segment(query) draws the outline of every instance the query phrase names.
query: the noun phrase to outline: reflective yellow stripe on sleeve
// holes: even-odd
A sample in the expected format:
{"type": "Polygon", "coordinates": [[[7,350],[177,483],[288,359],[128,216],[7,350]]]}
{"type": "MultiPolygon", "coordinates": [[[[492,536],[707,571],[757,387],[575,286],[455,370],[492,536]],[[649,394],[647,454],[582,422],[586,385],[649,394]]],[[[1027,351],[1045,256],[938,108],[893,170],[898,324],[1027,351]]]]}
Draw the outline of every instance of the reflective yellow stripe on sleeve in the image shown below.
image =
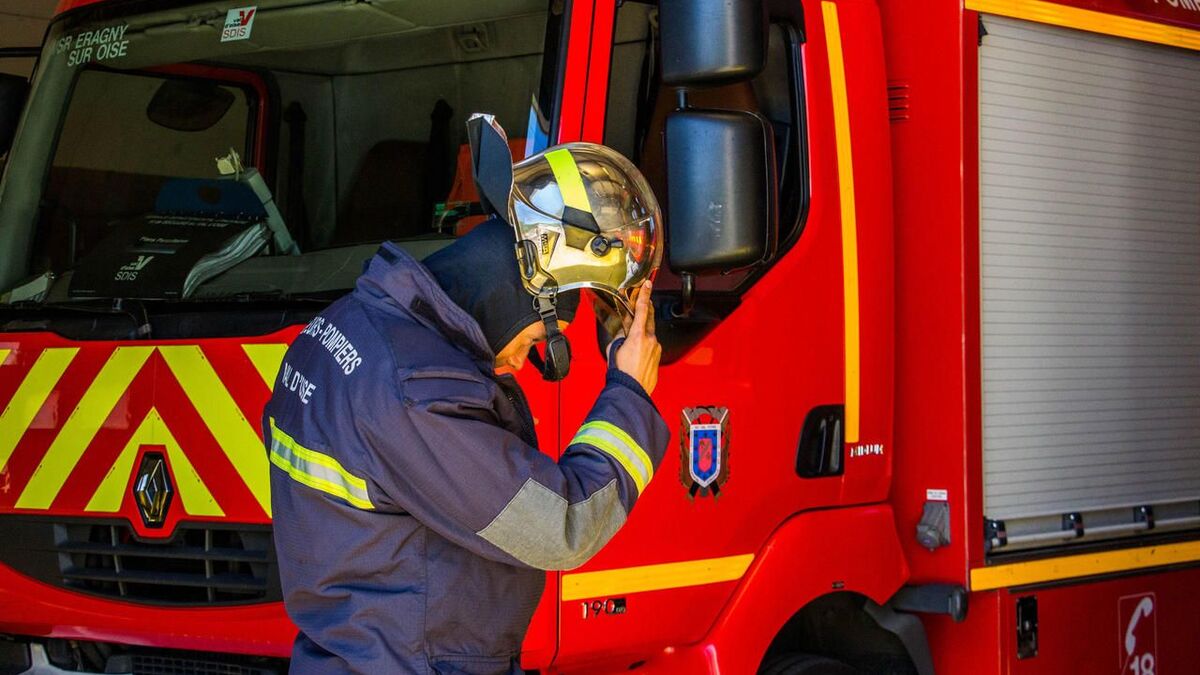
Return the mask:
{"type": "Polygon", "coordinates": [[[588,213],[592,212],[583,181],[573,157],[567,149],[559,149],[546,153],[545,158],[549,163],[563,198],[564,205],[588,213]]]}
{"type": "Polygon", "coordinates": [[[360,509],[373,510],[375,506],[370,502],[365,480],[350,473],[335,458],[304,447],[277,427],[274,419],[270,417],[271,444],[270,461],[299,483],[341,499],[360,509]]]}
{"type": "Polygon", "coordinates": [[[605,421],[593,421],[582,425],[570,444],[583,443],[592,446],[610,456],[622,466],[634,481],[639,495],[653,476],[653,464],[646,452],[628,434],[618,427],[605,421]]]}

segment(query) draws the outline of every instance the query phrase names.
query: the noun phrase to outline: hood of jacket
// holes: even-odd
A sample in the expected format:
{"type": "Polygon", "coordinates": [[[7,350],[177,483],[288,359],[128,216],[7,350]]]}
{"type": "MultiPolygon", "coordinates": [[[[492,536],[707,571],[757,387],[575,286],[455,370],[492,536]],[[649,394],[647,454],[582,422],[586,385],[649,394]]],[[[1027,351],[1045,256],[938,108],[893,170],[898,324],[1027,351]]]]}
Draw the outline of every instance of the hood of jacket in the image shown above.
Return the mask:
{"type": "Polygon", "coordinates": [[[490,368],[494,362],[495,356],[477,321],[463,309],[453,302],[426,267],[393,242],[385,242],[367,264],[363,274],[358,278],[354,292],[362,301],[387,311],[401,314],[443,335],[446,339],[490,368]]]}

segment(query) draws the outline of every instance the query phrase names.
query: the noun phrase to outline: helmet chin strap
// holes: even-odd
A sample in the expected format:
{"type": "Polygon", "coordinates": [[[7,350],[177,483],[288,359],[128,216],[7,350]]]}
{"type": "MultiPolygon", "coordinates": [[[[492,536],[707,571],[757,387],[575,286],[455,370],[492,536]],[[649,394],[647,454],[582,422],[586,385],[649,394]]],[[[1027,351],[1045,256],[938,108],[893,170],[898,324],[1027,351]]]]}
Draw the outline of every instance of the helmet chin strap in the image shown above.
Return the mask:
{"type": "Polygon", "coordinates": [[[537,295],[534,299],[534,305],[545,327],[546,332],[545,355],[544,360],[535,347],[531,348],[528,357],[531,363],[540,370],[544,379],[551,382],[560,381],[566,377],[570,368],[571,353],[569,342],[559,329],[555,299],[537,295]]]}

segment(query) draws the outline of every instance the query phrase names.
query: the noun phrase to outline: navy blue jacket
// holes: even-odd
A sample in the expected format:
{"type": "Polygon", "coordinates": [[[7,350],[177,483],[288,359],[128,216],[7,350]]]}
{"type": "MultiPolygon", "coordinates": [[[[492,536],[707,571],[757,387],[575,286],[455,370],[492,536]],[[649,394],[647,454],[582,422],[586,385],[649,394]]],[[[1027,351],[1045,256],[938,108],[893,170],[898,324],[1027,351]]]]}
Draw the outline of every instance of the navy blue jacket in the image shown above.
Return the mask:
{"type": "Polygon", "coordinates": [[[395,245],[385,243],[351,293],[331,305],[306,327],[287,351],[262,423],[270,460],[275,540],[287,613],[301,630],[293,649],[292,673],[514,673],[522,640],[545,583],[544,570],[572,569],[592,557],[619,529],[660,462],[668,442],[668,428],[639,383],[614,368],[587,419],[558,462],[537,450],[530,411],[514,379],[494,375],[494,358],[476,322],[446,296],[426,269],[395,245]]]}

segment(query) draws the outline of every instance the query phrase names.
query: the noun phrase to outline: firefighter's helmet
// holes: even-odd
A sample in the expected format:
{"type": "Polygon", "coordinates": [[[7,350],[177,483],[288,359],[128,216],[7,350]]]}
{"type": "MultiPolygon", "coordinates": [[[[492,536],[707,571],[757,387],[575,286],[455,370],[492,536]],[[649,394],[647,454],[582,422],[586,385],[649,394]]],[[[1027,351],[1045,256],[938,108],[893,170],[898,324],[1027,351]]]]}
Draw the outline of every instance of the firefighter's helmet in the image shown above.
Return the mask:
{"type": "MultiPolygon", "coordinates": [[[[636,167],[616,151],[602,145],[587,143],[568,143],[550,148],[517,163],[506,177],[494,164],[492,174],[501,174],[499,179],[476,173],[484,203],[508,221],[517,236],[517,255],[526,289],[536,297],[553,297],[557,292],[589,288],[611,295],[628,312],[628,293],[651,277],[662,260],[662,215],[652,190],[636,167]]],[[[478,140],[476,160],[477,171],[488,168],[487,147],[501,148],[508,157],[508,144],[503,131],[490,115],[475,115],[472,135],[483,134],[478,140]],[[497,135],[500,140],[487,141],[487,135],[497,135]]]]}

